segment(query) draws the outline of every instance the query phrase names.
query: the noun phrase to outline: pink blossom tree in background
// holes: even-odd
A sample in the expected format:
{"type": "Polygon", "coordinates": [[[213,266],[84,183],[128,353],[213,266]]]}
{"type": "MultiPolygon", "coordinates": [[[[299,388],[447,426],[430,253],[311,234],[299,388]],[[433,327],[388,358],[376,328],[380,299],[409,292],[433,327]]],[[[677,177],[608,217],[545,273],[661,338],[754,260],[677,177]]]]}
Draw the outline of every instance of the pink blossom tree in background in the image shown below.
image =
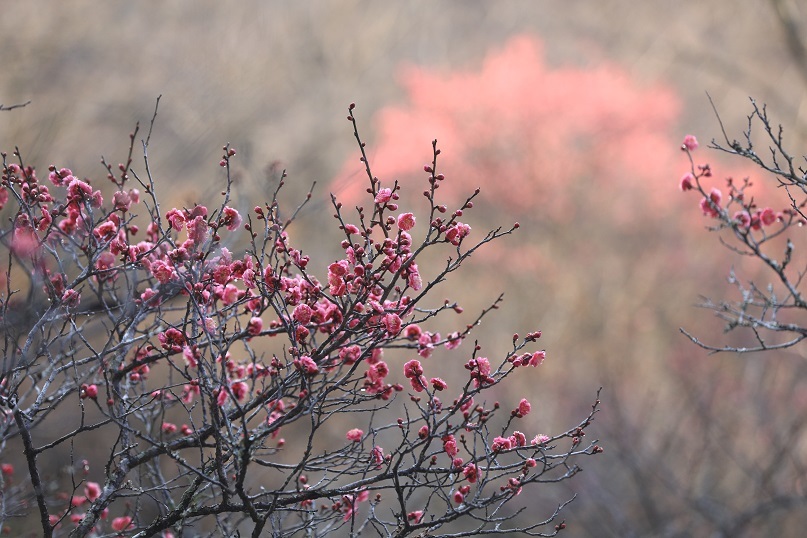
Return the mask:
{"type": "Polygon", "coordinates": [[[537,507],[526,493],[575,476],[580,458],[603,450],[585,436],[599,401],[571,429],[548,435],[521,425],[542,406],[541,395],[523,393],[513,409],[497,403],[493,391],[518,379],[536,379],[546,355],[536,344],[541,331],[513,335],[508,349],[486,349],[472,337],[481,319],[500,306],[500,297],[470,321],[443,335],[430,328],[435,320],[463,312],[458,302],[434,299],[435,289],[487,244],[515,231],[519,224],[481,234],[463,222],[477,200],[478,190],[451,207],[441,201],[437,187],[452,184],[440,172],[443,157],[435,139],[420,189],[425,195],[420,208],[401,203],[401,184],[375,178],[351,108],[350,117],[368,180],[365,201],[350,210],[333,197],[334,241],[341,242],[341,257],[325,261],[293,244],[288,233],[307,200],[289,211],[281,198],[285,172],[268,200],[246,213],[238,210],[230,172],[237,150],[225,145],[219,163],[223,170],[221,199],[217,203],[169,209],[160,205],[158,174],[149,167],[148,150],[157,110],[142,145],[143,163],[133,164],[138,131],[133,132],[127,158],[118,166],[105,163],[108,183],[103,187],[57,165],[41,176],[19,150],[4,154],[0,197],[5,223],[0,234],[5,263],[0,301],[3,330],[0,443],[0,527],[11,533],[41,532],[43,536],[340,535],[472,535],[483,533],[554,535],[566,526],[560,515],[570,497],[537,507]],[[440,251],[441,264],[423,264],[425,252],[440,251]],[[529,503],[529,518],[516,518],[529,503]]]}
{"type": "MultiPolygon", "coordinates": [[[[670,149],[669,135],[682,107],[673,90],[660,84],[641,84],[622,67],[602,61],[593,67],[552,67],[545,60],[541,41],[533,37],[521,35],[488,54],[478,69],[448,71],[411,66],[401,69],[399,79],[406,96],[404,103],[387,106],[375,117],[377,143],[371,154],[379,164],[375,171],[379,177],[395,177],[402,182],[417,181],[411,172],[410,162],[429,158],[420,141],[437,136],[446,154],[444,165],[457,180],[442,187],[449,199],[461,200],[466,184],[488,187],[487,204],[521,215],[540,215],[541,219],[568,222],[593,209],[582,201],[594,196],[609,203],[612,218],[636,223],[645,211],[669,211],[663,184],[658,182],[661,171],[674,165],[676,154],[670,149]]],[[[364,189],[353,162],[348,160],[334,183],[347,201],[361,195],[364,189]]]]}

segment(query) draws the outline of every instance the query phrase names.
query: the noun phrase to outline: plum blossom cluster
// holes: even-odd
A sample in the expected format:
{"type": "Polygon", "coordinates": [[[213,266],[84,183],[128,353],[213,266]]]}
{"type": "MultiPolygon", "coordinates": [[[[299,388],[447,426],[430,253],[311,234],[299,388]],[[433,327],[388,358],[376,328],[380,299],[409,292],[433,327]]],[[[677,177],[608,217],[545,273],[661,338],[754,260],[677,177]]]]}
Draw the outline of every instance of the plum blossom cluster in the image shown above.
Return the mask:
{"type": "Polygon", "coordinates": [[[724,180],[725,190],[714,184],[712,167],[708,163],[698,164],[694,158],[698,143],[694,136],[687,135],[681,147],[688,157],[690,168],[680,179],[680,190],[698,193],[701,212],[714,222],[712,230],[721,234],[721,242],[740,257],[737,267],[732,270],[729,281],[736,289],[740,300],[715,303],[708,301],[702,306],[716,311],[719,317],[726,321],[726,330],[747,328],[753,345],[733,346],[714,346],[706,344],[682,329],[695,343],[712,351],[760,351],[793,346],[807,337],[794,314],[805,309],[806,302],[801,289],[805,257],[794,241],[802,232],[793,233],[807,223],[804,207],[807,203],[807,185],[804,171],[783,145],[782,128],[773,125],[764,106],[760,107],[752,99],[752,108],[744,142],[726,138],[724,142],[712,141],[711,148],[750,161],[762,175],[774,178],[776,190],[766,188],[766,184],[756,185],[748,178],[738,181],[730,176],[724,180]],[[771,277],[771,282],[761,284],[742,280],[737,272],[755,262],[759,263],[771,277]],[[767,160],[763,158],[752,135],[760,129],[769,143],[767,160]],[[763,197],[782,199],[784,203],[779,208],[758,204],[763,197]]]}
{"type": "MultiPolygon", "coordinates": [[[[699,202],[699,206],[704,216],[720,220],[728,227],[734,227],[742,231],[760,231],[764,227],[770,227],[777,223],[781,224],[792,219],[795,215],[794,211],[788,208],[778,211],[768,207],[761,208],[757,206],[753,198],[745,192],[753,185],[747,178],[740,182],[731,177],[726,178],[725,182],[728,193],[728,197],[724,200],[723,192],[717,187],[707,187],[703,181],[713,177],[711,166],[707,164],[698,165],[694,170],[685,173],[680,180],[680,189],[685,192],[694,190],[700,193],[702,197],[699,202]]],[[[689,156],[699,145],[695,136],[687,134],[681,147],[689,156]]]]}
{"type": "MultiPolygon", "coordinates": [[[[0,204],[9,217],[0,239],[7,254],[0,299],[5,355],[0,382],[0,427],[5,443],[0,450],[0,485],[5,505],[32,508],[43,536],[179,536],[215,525],[221,532],[290,535],[295,533],[413,535],[451,528],[456,519],[466,517],[477,532],[538,532],[557,518],[565,502],[557,503],[527,527],[508,526],[507,506],[528,486],[570,478],[579,471],[576,459],[603,451],[596,443],[580,443],[597,412],[599,400],[575,427],[555,435],[524,435],[536,404],[522,397],[509,416],[491,396],[516,368],[541,365],[547,354],[533,348],[541,331],[514,337],[512,349],[481,356],[481,344],[463,345],[483,317],[499,306],[501,296],[466,324],[444,336],[428,328],[434,318],[463,314],[463,308],[448,300],[430,304],[433,290],[483,245],[515,230],[517,225],[479,235],[464,221],[478,190],[454,211],[437,202],[437,189],[447,178],[437,172],[439,150],[433,141],[433,162],[426,166],[425,211],[398,207],[400,186],[374,178],[350,107],[350,117],[369,181],[367,206],[348,211],[332,196],[341,256],[323,263],[291,242],[294,219],[284,218],[284,172],[267,202],[244,211],[233,192],[229,168],[237,150],[225,145],[219,160],[227,184],[218,202],[162,210],[148,163],[148,139],[143,140],[144,166],[139,173],[131,160],[138,130],[131,134],[127,161],[115,167],[105,163],[107,184],[101,186],[54,165],[43,182],[19,153],[4,154],[0,204]],[[422,277],[423,252],[445,249],[447,262],[422,277]],[[48,461],[72,462],[53,479],[48,461]],[[25,303],[29,317],[16,315],[25,303]]],[[[0,525],[17,531],[7,509],[0,514],[0,525]]]]}

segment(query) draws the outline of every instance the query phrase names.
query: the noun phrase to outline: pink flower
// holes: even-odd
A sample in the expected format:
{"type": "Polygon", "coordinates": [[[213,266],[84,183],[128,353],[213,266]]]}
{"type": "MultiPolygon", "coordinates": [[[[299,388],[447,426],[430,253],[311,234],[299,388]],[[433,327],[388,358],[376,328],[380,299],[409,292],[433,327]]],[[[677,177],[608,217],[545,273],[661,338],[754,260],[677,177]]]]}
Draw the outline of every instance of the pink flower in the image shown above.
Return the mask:
{"type": "Polygon", "coordinates": [[[453,499],[456,504],[462,504],[464,501],[464,496],[460,491],[456,491],[453,496],[453,499]]]}
{"type": "Polygon", "coordinates": [[[414,324],[409,324],[404,330],[404,335],[407,339],[415,341],[419,339],[422,333],[421,329],[418,325],[414,324]]]}
{"type": "Polygon", "coordinates": [[[550,440],[550,437],[546,435],[541,434],[537,434],[531,441],[531,445],[539,445],[544,444],[550,440]]]}
{"type": "Polygon", "coordinates": [[[694,135],[685,135],[682,145],[682,149],[689,151],[694,151],[699,145],[697,140],[694,135]]]}
{"type": "Polygon", "coordinates": [[[215,268],[212,272],[213,279],[216,283],[221,285],[225,285],[229,282],[231,275],[231,270],[229,266],[225,262],[215,268]]]}
{"type": "Polygon", "coordinates": [[[383,323],[386,329],[387,333],[389,337],[394,337],[398,335],[401,331],[402,323],[400,318],[397,314],[391,313],[387,313],[383,319],[383,323]]]}
{"type": "Polygon", "coordinates": [[[458,247],[462,239],[470,234],[471,228],[469,225],[459,222],[458,222],[446,231],[446,239],[454,245],[458,247]]]}
{"type": "Polygon", "coordinates": [[[87,498],[90,502],[94,502],[101,494],[101,488],[99,484],[95,482],[88,482],[85,487],[84,491],[87,498]]]}
{"type": "Polygon", "coordinates": [[[93,231],[93,235],[100,240],[104,241],[108,241],[112,239],[115,235],[117,233],[118,227],[117,223],[110,219],[97,226],[93,231]]]}
{"type": "Polygon", "coordinates": [[[315,361],[311,357],[307,356],[301,356],[300,358],[293,361],[293,364],[302,372],[307,375],[314,375],[318,373],[319,369],[315,361]]]}
{"type": "Polygon", "coordinates": [[[443,448],[447,455],[452,458],[457,455],[458,449],[455,437],[452,435],[448,435],[442,438],[443,444],[443,448]]]}
{"type": "Polygon", "coordinates": [[[510,477],[508,481],[506,488],[515,493],[515,495],[519,495],[522,490],[520,479],[516,477],[510,477]]]}
{"type": "MultiPolygon", "coordinates": [[[[41,207],[42,218],[38,220],[37,226],[37,230],[44,231],[48,229],[52,223],[52,216],[49,211],[46,207],[41,207]]],[[[0,210],[5,203],[2,199],[2,192],[6,192],[4,189],[0,194],[0,210]]],[[[7,192],[6,196],[7,199],[7,192]]]]}
{"type": "Polygon", "coordinates": [[[240,226],[242,222],[242,218],[238,212],[238,211],[233,208],[229,207],[225,207],[222,213],[222,217],[221,222],[229,231],[234,231],[240,226]]]}
{"type": "Polygon", "coordinates": [[[383,448],[379,446],[376,446],[372,449],[371,456],[377,468],[381,466],[384,460],[383,448]]]}
{"type": "Polygon", "coordinates": [[[247,333],[252,336],[258,336],[263,328],[263,320],[259,317],[252,317],[249,322],[247,328],[247,333]]]}
{"type": "Polygon", "coordinates": [[[447,350],[451,350],[459,347],[463,340],[459,332],[453,332],[447,336],[447,339],[444,345],[447,350]]]}
{"type": "Polygon", "coordinates": [[[128,516],[121,517],[114,518],[111,524],[112,529],[119,532],[123,531],[127,529],[131,526],[132,521],[132,517],[128,516]]]}
{"type": "Polygon", "coordinates": [[[217,325],[217,321],[210,317],[206,317],[203,321],[204,328],[206,332],[211,333],[215,332],[218,326],[217,325]]]}
{"type": "Polygon", "coordinates": [[[499,452],[511,449],[512,447],[512,442],[509,438],[499,437],[495,437],[491,447],[494,452],[499,452]]]}
{"type": "Polygon", "coordinates": [[[411,360],[404,364],[404,375],[408,378],[413,389],[417,392],[423,391],[426,386],[426,380],[423,375],[423,369],[421,363],[417,360],[411,360]]]}
{"type": "Polygon", "coordinates": [[[146,288],[141,294],[140,298],[142,301],[147,303],[153,298],[157,295],[157,292],[151,288],[146,288]]]}
{"type": "Polygon", "coordinates": [[[447,383],[442,379],[438,377],[435,377],[430,379],[430,383],[431,383],[435,391],[441,391],[446,389],[447,387],[447,383]]]}
{"type": "Polygon", "coordinates": [[[775,212],[770,208],[766,208],[762,210],[760,216],[760,220],[764,226],[768,226],[772,224],[777,221],[777,216],[775,212]]]}
{"type": "Polygon", "coordinates": [[[307,304],[301,303],[295,309],[293,313],[293,318],[300,323],[304,324],[308,324],[311,320],[313,314],[313,310],[307,304]]]}
{"type": "Polygon", "coordinates": [[[733,219],[737,222],[739,226],[746,228],[750,227],[752,219],[748,212],[743,210],[744,211],[739,211],[735,213],[733,219]]]}
{"type": "Polygon", "coordinates": [[[369,490],[364,490],[355,495],[344,495],[342,498],[343,505],[345,506],[345,511],[343,519],[345,522],[352,518],[358,503],[367,501],[369,498],[369,490]]]}
{"type": "Polygon", "coordinates": [[[164,332],[158,335],[158,339],[164,349],[169,350],[173,353],[177,353],[181,352],[186,340],[185,336],[182,332],[175,328],[171,327],[164,332]]]}
{"type": "Polygon", "coordinates": [[[14,472],[14,468],[12,464],[4,463],[5,464],[0,464],[0,472],[2,472],[2,476],[9,477],[13,476],[14,472]]]}
{"type": "Polygon", "coordinates": [[[415,226],[416,220],[415,216],[410,212],[406,212],[408,213],[403,213],[398,216],[397,223],[398,227],[403,231],[409,231],[415,226]]]}
{"type": "Polygon", "coordinates": [[[113,195],[113,203],[116,210],[123,211],[128,211],[132,203],[132,199],[129,193],[122,191],[116,191],[113,195]]]}
{"type": "Polygon", "coordinates": [[[680,183],[680,187],[681,191],[687,191],[693,189],[695,184],[695,177],[691,173],[687,173],[682,176],[680,183]]]}
{"type": "Polygon", "coordinates": [[[191,347],[186,345],[186,346],[182,348],[182,356],[185,357],[185,360],[191,368],[196,368],[199,364],[199,359],[202,355],[196,347],[196,346],[191,347]]]}
{"type": "Polygon", "coordinates": [[[188,237],[192,244],[201,245],[207,239],[208,225],[203,216],[200,215],[195,217],[187,224],[188,237]]]}
{"type": "Polygon", "coordinates": [[[414,377],[410,378],[410,384],[415,392],[421,392],[425,389],[426,385],[426,380],[424,376],[414,377]]]}
{"type": "Polygon", "coordinates": [[[418,267],[416,263],[411,263],[408,268],[407,284],[415,291],[419,291],[422,287],[422,279],[419,273],[418,267]]]}
{"type": "Polygon", "coordinates": [[[20,213],[16,219],[14,226],[14,230],[12,242],[12,250],[16,253],[20,255],[26,256],[34,252],[39,247],[39,240],[32,226],[29,218],[27,214],[20,213]]]}
{"type": "Polygon", "coordinates": [[[366,376],[370,381],[374,382],[383,380],[389,373],[389,369],[387,364],[383,361],[379,361],[379,362],[370,366],[366,372],[366,376]]]}
{"type": "Polygon", "coordinates": [[[430,357],[434,348],[434,342],[439,340],[439,336],[435,341],[433,334],[427,331],[420,335],[418,342],[418,353],[421,357],[426,358],[430,357]]]}
{"type": "Polygon", "coordinates": [[[231,383],[231,387],[230,387],[234,397],[239,401],[243,401],[249,390],[248,384],[242,381],[231,383]]]}
{"type": "Polygon", "coordinates": [[[487,385],[493,383],[494,379],[490,377],[491,369],[489,359],[485,357],[478,357],[476,360],[469,361],[472,371],[471,376],[474,380],[476,387],[487,385]]]}
{"type": "Polygon", "coordinates": [[[64,184],[68,184],[76,179],[72,174],[71,170],[66,168],[62,168],[57,171],[55,170],[51,171],[48,176],[50,181],[56,186],[61,186],[64,184]]]}
{"type": "Polygon", "coordinates": [[[98,388],[96,384],[90,384],[85,386],[82,385],[83,391],[83,396],[92,399],[96,399],[98,394],[98,388]]]}
{"type": "Polygon", "coordinates": [[[166,218],[172,227],[177,231],[181,231],[185,224],[186,220],[184,212],[175,208],[173,208],[166,213],[166,218]]]}
{"type": "Polygon", "coordinates": [[[537,351],[532,354],[528,363],[531,366],[536,367],[542,364],[546,357],[546,352],[543,350],[537,351]]]}
{"type": "Polygon", "coordinates": [[[93,193],[91,186],[85,182],[75,178],[68,184],[68,198],[72,201],[79,201],[88,200],[92,197],[93,193]]]}
{"type": "Polygon", "coordinates": [[[708,198],[703,198],[700,203],[701,210],[705,216],[709,216],[715,218],[719,216],[719,209],[722,198],[722,194],[720,190],[713,188],[710,193],[708,198]]]}
{"type": "Polygon", "coordinates": [[[416,510],[418,511],[413,511],[408,513],[406,518],[410,521],[412,521],[416,524],[420,523],[424,513],[422,510],[416,510]]]}
{"type": "Polygon", "coordinates": [[[161,428],[163,432],[164,433],[169,435],[175,433],[177,430],[177,425],[169,422],[164,422],[161,428]]]}
{"type": "Polygon", "coordinates": [[[73,289],[67,289],[63,294],[61,299],[64,306],[70,308],[74,308],[78,306],[80,302],[81,298],[80,293],[73,289]]]}
{"type": "Polygon", "coordinates": [[[414,359],[405,363],[404,368],[404,373],[407,378],[417,377],[423,374],[423,369],[420,361],[414,359]]]}
{"type": "Polygon", "coordinates": [[[114,275],[110,273],[115,263],[115,257],[109,252],[103,252],[98,258],[96,262],[95,267],[100,274],[96,275],[99,280],[107,280],[111,278],[114,279],[114,275]]]}
{"type": "Polygon", "coordinates": [[[364,434],[363,430],[355,428],[348,431],[346,435],[347,439],[353,442],[360,442],[364,434]]]}
{"type": "Polygon", "coordinates": [[[341,296],[345,294],[347,290],[344,278],[348,271],[348,262],[345,260],[340,260],[329,265],[328,272],[328,282],[330,287],[328,291],[335,296],[341,296]]]}
{"type": "Polygon", "coordinates": [[[379,190],[379,191],[375,198],[375,203],[380,205],[385,204],[392,198],[392,190],[388,188],[384,188],[379,190]]]}
{"type": "Polygon", "coordinates": [[[426,439],[429,435],[430,431],[428,425],[424,425],[419,428],[418,435],[419,439],[426,439]]]}
{"type": "Polygon", "coordinates": [[[177,274],[173,267],[164,261],[158,260],[153,262],[149,268],[152,274],[160,283],[164,284],[169,282],[175,278],[177,274]]]}
{"type": "Polygon", "coordinates": [[[479,477],[479,469],[477,465],[472,463],[468,463],[463,469],[463,473],[466,479],[471,483],[475,483],[479,477]]]}
{"type": "Polygon", "coordinates": [[[361,356],[361,350],[360,346],[356,345],[350,345],[352,346],[347,346],[341,349],[338,354],[341,361],[348,365],[354,364],[361,356]]]}
{"type": "Polygon", "coordinates": [[[517,408],[512,411],[512,416],[516,417],[521,418],[525,416],[529,413],[531,409],[531,405],[527,399],[521,399],[519,404],[517,408]]]}
{"type": "Polygon", "coordinates": [[[235,285],[231,284],[227,284],[223,289],[221,294],[221,298],[224,305],[230,305],[234,303],[238,300],[239,290],[235,285]]]}

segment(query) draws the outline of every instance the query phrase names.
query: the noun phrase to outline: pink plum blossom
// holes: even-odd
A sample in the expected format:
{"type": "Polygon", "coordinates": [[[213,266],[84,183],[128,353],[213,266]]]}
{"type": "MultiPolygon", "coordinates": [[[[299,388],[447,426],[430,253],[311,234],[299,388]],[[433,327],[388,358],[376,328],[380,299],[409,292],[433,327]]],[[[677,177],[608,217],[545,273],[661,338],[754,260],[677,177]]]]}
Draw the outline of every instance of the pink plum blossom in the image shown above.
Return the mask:
{"type": "Polygon", "coordinates": [[[128,516],[124,516],[122,517],[118,517],[113,519],[111,523],[112,529],[118,532],[121,532],[131,527],[132,521],[132,517],[128,516]]]}
{"type": "Polygon", "coordinates": [[[392,196],[392,190],[388,188],[384,188],[379,190],[374,200],[376,204],[382,205],[388,203],[392,196]]]}
{"type": "Polygon", "coordinates": [[[96,482],[87,482],[84,491],[87,498],[90,502],[94,502],[100,495],[102,491],[100,485],[96,482]]]}
{"type": "Polygon", "coordinates": [[[301,371],[307,375],[314,375],[318,373],[319,369],[315,361],[309,356],[301,356],[300,358],[293,361],[294,365],[301,371]]]}
{"type": "Polygon", "coordinates": [[[476,464],[472,463],[468,463],[463,469],[463,473],[466,479],[471,483],[475,483],[479,477],[479,468],[476,464]]]}
{"type": "Polygon", "coordinates": [[[293,318],[300,323],[304,324],[308,324],[311,320],[313,314],[313,310],[307,304],[301,303],[295,307],[293,314],[293,318]]]}
{"type": "Polygon", "coordinates": [[[699,145],[697,140],[695,136],[687,134],[684,138],[682,145],[682,149],[690,151],[694,151],[699,145]]]}
{"type": "Polygon", "coordinates": [[[546,357],[546,353],[544,350],[540,350],[533,353],[530,358],[528,364],[531,366],[536,367],[542,364],[546,357]]]}
{"type": "Polygon", "coordinates": [[[518,407],[512,411],[512,415],[516,417],[521,418],[527,415],[531,411],[531,406],[530,402],[526,399],[522,398],[519,403],[518,407]]]}
{"type": "Polygon", "coordinates": [[[709,216],[715,218],[719,216],[719,212],[722,195],[721,191],[713,187],[708,197],[702,199],[700,203],[701,210],[705,216],[709,216]]]}
{"type": "Polygon", "coordinates": [[[222,212],[222,216],[221,223],[230,231],[234,231],[240,226],[242,222],[242,218],[238,212],[238,211],[233,208],[229,207],[225,207],[222,212]]]}
{"type": "Polygon", "coordinates": [[[541,434],[537,434],[531,441],[531,445],[539,445],[547,443],[550,439],[550,437],[546,435],[541,434]]]}
{"type": "Polygon", "coordinates": [[[686,173],[681,177],[680,184],[680,191],[687,191],[693,189],[696,182],[694,177],[692,173],[686,173]]]}
{"type": "Polygon", "coordinates": [[[255,336],[259,335],[262,330],[263,326],[263,320],[259,317],[252,317],[249,322],[247,327],[247,331],[251,336],[255,336]]]}
{"type": "Polygon", "coordinates": [[[509,438],[499,437],[495,437],[491,446],[491,449],[495,452],[499,452],[511,449],[513,444],[509,438]]]}
{"type": "Polygon", "coordinates": [[[407,212],[399,215],[397,219],[397,227],[403,231],[408,231],[412,229],[415,225],[416,219],[413,213],[407,212]]]}

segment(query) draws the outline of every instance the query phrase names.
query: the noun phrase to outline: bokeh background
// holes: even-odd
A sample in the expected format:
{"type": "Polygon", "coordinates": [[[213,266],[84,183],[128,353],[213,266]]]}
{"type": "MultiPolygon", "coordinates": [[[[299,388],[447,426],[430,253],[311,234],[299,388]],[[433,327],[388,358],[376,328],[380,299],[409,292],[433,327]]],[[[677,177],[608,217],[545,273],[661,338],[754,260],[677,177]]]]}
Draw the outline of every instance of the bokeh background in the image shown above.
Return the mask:
{"type": "MultiPolygon", "coordinates": [[[[806,470],[807,365],[801,348],[764,355],[709,355],[678,333],[682,326],[711,343],[743,343],[743,335],[725,335],[711,312],[695,308],[701,297],[734,298],[725,278],[732,264],[763,281],[767,277],[720,248],[697,207],[697,199],[678,192],[678,180],[689,166],[678,145],[687,132],[706,142],[721,133],[707,91],[731,137],[740,138],[751,97],[766,105],[797,155],[807,139],[807,9],[794,0],[684,2],[607,0],[573,2],[316,0],[307,2],[186,0],[170,2],[4,0],[0,20],[0,104],[31,102],[26,108],[0,113],[0,149],[10,152],[18,145],[27,164],[64,166],[101,184],[105,173],[98,160],[125,161],[129,134],[138,120],[147,129],[158,94],[163,96],[150,147],[150,164],[165,205],[210,200],[221,187],[220,147],[229,142],[238,149],[237,176],[245,210],[268,193],[278,169],[288,170],[291,200],[317,182],[313,201],[296,228],[294,240],[323,268],[339,251],[324,230],[331,222],[327,192],[355,200],[365,186],[345,107],[353,101],[376,174],[384,181],[401,180],[418,198],[433,137],[440,139],[448,200],[481,186],[481,211],[467,215],[475,231],[520,221],[520,232],[475,258],[446,295],[458,299],[470,317],[504,291],[506,303],[477,333],[490,357],[505,351],[513,334],[541,328],[549,359],[501,400],[529,397],[533,404],[531,429],[558,432],[583,417],[601,386],[603,407],[593,430],[607,452],[586,462],[585,471],[565,486],[548,486],[523,502],[543,506],[579,495],[565,513],[569,536],[800,536],[807,521],[806,470]]],[[[716,169],[715,186],[728,174],[766,179],[742,163],[727,160],[703,146],[695,155],[716,169]]]]}

